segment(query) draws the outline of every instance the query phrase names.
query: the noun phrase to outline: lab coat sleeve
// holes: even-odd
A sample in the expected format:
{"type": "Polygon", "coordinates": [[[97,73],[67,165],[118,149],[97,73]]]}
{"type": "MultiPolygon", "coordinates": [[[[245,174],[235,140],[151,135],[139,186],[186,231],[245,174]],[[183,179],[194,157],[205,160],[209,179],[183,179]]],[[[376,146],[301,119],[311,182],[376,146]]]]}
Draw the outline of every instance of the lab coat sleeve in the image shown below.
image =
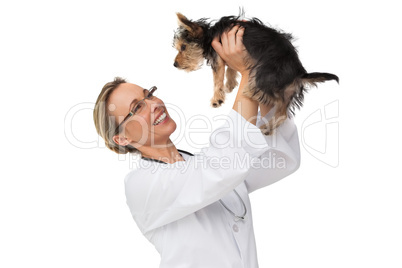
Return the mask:
{"type": "MultiPolygon", "coordinates": [[[[273,135],[268,136],[264,136],[269,149],[257,158],[253,159],[250,170],[245,181],[249,193],[276,182],[297,170],[300,164],[300,149],[297,129],[292,119],[288,118],[276,131],[273,135]]],[[[275,109],[272,109],[269,113],[262,118],[259,111],[257,118],[256,126],[260,127],[264,122],[268,122],[270,118],[274,115],[275,109]]]]}
{"type": "Polygon", "coordinates": [[[209,147],[205,148],[198,154],[185,161],[181,161],[171,164],[164,164],[143,160],[139,162],[150,165],[146,167],[139,167],[128,174],[125,179],[126,200],[133,217],[140,229],[144,233],[182,218],[196,211],[217,201],[235,188],[244,181],[250,169],[252,160],[263,154],[268,148],[266,141],[259,128],[245,120],[241,115],[232,109],[229,115],[225,117],[224,124],[212,133],[209,147]]]}

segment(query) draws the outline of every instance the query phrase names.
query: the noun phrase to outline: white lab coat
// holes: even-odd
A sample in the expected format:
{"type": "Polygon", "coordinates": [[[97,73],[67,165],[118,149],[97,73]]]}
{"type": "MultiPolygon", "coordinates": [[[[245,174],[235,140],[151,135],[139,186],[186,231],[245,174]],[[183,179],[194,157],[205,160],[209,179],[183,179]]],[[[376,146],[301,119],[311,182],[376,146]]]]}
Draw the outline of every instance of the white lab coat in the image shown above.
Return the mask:
{"type": "MultiPolygon", "coordinates": [[[[296,125],[289,119],[279,128],[274,136],[263,136],[259,128],[246,121],[236,110],[231,110],[224,124],[213,132],[210,138],[210,146],[193,156],[180,150],[185,161],[179,161],[172,164],[161,163],[144,159],[139,160],[138,168],[130,172],[125,179],[125,184],[127,203],[134,219],[143,234],[155,247],[161,257],[160,268],[254,268],[258,266],[250,202],[248,194],[255,190],[273,183],[292,173],[299,167],[300,159],[299,145],[296,125]],[[238,220],[219,202],[220,198],[235,215],[241,215],[244,211],[242,203],[233,190],[238,192],[247,207],[246,220],[238,220]]],[[[262,124],[260,116],[257,117],[257,126],[262,124]]],[[[264,117],[268,119],[273,113],[272,111],[264,117]]]]}

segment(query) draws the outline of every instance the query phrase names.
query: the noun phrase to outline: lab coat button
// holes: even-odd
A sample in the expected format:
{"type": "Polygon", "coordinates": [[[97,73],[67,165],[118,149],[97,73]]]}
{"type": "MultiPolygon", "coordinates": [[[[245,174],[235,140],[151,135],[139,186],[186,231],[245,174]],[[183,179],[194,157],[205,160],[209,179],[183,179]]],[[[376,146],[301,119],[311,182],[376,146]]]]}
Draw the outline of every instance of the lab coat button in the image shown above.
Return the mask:
{"type": "Polygon", "coordinates": [[[239,229],[238,225],[234,224],[233,227],[232,227],[234,232],[238,232],[239,230],[239,229]]]}

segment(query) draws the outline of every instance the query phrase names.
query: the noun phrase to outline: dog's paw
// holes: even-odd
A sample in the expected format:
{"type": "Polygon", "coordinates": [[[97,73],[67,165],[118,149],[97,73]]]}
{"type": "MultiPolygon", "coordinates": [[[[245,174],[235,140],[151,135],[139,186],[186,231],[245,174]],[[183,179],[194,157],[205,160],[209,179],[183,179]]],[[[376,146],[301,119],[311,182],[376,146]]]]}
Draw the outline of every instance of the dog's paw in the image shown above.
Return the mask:
{"type": "Polygon", "coordinates": [[[214,88],[214,94],[212,98],[211,99],[211,105],[213,108],[217,108],[221,106],[224,102],[225,101],[226,93],[224,92],[223,85],[219,85],[219,86],[214,88]]]}
{"type": "Polygon", "coordinates": [[[261,126],[260,129],[263,135],[264,135],[268,136],[273,134],[274,132],[274,130],[269,127],[265,126],[261,126]]]}
{"type": "Polygon", "coordinates": [[[261,130],[262,134],[267,136],[271,135],[271,131],[269,130],[261,130]]]}
{"type": "Polygon", "coordinates": [[[235,87],[237,87],[238,84],[236,80],[233,81],[235,82],[231,81],[228,80],[225,85],[224,90],[227,93],[231,93],[235,87]]]}
{"type": "Polygon", "coordinates": [[[211,105],[213,108],[217,108],[221,106],[224,102],[224,100],[222,99],[213,99],[215,98],[211,99],[211,105]]]}

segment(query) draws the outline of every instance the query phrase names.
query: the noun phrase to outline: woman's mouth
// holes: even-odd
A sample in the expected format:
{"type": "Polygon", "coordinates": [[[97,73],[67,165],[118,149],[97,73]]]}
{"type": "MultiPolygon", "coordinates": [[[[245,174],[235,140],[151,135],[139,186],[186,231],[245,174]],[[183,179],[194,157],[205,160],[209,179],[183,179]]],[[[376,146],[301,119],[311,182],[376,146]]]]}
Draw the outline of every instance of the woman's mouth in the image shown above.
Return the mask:
{"type": "Polygon", "coordinates": [[[159,125],[164,123],[168,120],[169,116],[165,113],[167,112],[163,112],[157,119],[153,124],[154,126],[159,125]]]}

